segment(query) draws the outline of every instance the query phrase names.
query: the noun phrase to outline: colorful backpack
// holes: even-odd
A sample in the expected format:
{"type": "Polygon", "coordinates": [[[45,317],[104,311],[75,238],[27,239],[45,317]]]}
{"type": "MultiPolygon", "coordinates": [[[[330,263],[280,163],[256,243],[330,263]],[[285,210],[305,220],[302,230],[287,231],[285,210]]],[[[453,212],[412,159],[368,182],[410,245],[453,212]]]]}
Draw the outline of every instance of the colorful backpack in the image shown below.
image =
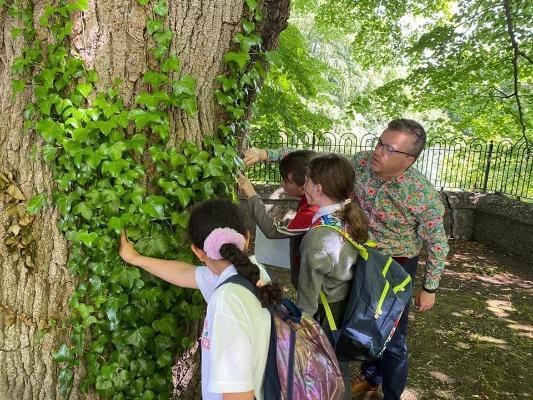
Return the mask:
{"type": "Polygon", "coordinates": [[[332,229],[341,235],[359,251],[355,266],[352,283],[341,326],[337,328],[324,293],[320,291],[320,296],[333,337],[333,345],[339,361],[363,361],[379,358],[393,335],[404,309],[409,303],[412,293],[412,284],[411,277],[398,262],[374,249],[375,243],[368,242],[363,245],[356,242],[345,232],[341,228],[340,220],[330,215],[321,218],[313,225],[312,230],[320,227],[332,229]]]}
{"type": "MultiPolygon", "coordinates": [[[[310,315],[302,314],[293,302],[286,298],[280,306],[269,308],[272,318],[270,342],[264,381],[264,400],[293,400],[316,399],[341,400],[344,395],[344,385],[338,362],[333,349],[327,337],[318,323],[310,315]]],[[[233,275],[218,286],[231,282],[245,287],[255,294],[256,289],[249,280],[239,275],[233,275]]]]}

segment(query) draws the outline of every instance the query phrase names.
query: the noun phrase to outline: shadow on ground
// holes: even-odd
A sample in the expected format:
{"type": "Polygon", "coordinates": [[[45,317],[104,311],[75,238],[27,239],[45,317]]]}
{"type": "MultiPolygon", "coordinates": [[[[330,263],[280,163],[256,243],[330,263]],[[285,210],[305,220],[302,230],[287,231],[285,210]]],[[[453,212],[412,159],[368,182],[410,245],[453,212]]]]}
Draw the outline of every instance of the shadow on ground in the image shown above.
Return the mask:
{"type": "MultiPolygon", "coordinates": [[[[533,399],[532,357],[533,347],[533,263],[526,264],[495,252],[476,242],[451,240],[451,250],[438,294],[435,307],[427,313],[411,313],[409,337],[410,355],[410,374],[407,388],[402,400],[463,399],[533,399]]],[[[268,270],[289,288],[290,284],[288,270],[273,267],[268,270]]],[[[289,290],[289,296],[294,297],[294,290],[289,290]]],[[[423,276],[421,267],[418,275],[423,276]]],[[[416,287],[420,286],[419,278],[416,287]]]]}

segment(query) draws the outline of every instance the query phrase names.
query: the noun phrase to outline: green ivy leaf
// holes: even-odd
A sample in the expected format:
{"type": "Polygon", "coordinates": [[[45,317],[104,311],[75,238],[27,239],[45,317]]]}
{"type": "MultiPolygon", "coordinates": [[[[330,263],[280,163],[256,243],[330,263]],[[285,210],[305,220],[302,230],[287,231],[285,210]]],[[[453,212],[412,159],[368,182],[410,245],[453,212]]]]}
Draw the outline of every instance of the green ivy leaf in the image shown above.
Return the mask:
{"type": "Polygon", "coordinates": [[[119,284],[125,288],[130,289],[132,288],[134,283],[136,279],[140,279],[140,271],[135,267],[129,267],[117,266],[112,270],[110,277],[110,282],[119,284]]]}
{"type": "Polygon", "coordinates": [[[190,162],[194,164],[204,165],[208,160],[209,158],[209,153],[207,153],[207,151],[202,150],[193,155],[190,159],[190,162]]]}
{"type": "Polygon", "coordinates": [[[157,133],[162,140],[165,141],[168,139],[170,131],[170,126],[167,124],[159,124],[157,125],[152,125],[151,130],[155,133],[157,133]]]}
{"type": "Polygon", "coordinates": [[[161,84],[166,83],[168,82],[169,78],[165,75],[156,71],[147,71],[143,76],[143,83],[149,84],[154,90],[158,90],[161,85],[161,84]]]}
{"type": "Polygon", "coordinates": [[[201,168],[196,165],[190,165],[186,167],[185,168],[184,172],[186,177],[190,183],[193,183],[198,180],[198,176],[200,171],[201,171],[201,168]]]}
{"type": "Polygon", "coordinates": [[[170,56],[161,63],[161,70],[166,73],[170,71],[179,72],[180,68],[180,62],[179,58],[175,55],[171,54],[170,56]]]}
{"type": "Polygon", "coordinates": [[[86,99],[87,99],[93,88],[91,83],[82,83],[78,85],[77,84],[76,90],[86,99]]]}
{"type": "Polygon", "coordinates": [[[36,131],[40,134],[47,143],[52,143],[57,140],[60,141],[63,137],[64,129],[62,125],[54,121],[49,119],[45,119],[38,122],[35,126],[36,131]]]}
{"type": "Polygon", "coordinates": [[[189,188],[176,188],[175,193],[181,206],[185,208],[188,204],[192,195],[192,190],[189,188]]]}
{"type": "Polygon", "coordinates": [[[120,310],[123,307],[130,303],[129,302],[127,294],[123,293],[118,296],[119,297],[111,296],[109,297],[107,303],[108,309],[112,309],[116,311],[120,310]]]}
{"type": "MultiPolygon", "coordinates": [[[[243,28],[245,33],[248,34],[252,33],[255,29],[255,25],[252,21],[246,20],[243,23],[243,28]]],[[[251,11],[253,11],[252,9],[251,11]]]]}
{"type": "Polygon", "coordinates": [[[66,398],[67,398],[73,383],[73,372],[71,368],[64,368],[60,370],[58,378],[60,385],[60,391],[62,396],[66,398]]]}
{"type": "Polygon", "coordinates": [[[173,365],[173,353],[169,351],[165,351],[157,357],[157,365],[162,368],[167,367],[173,365]]]}
{"type": "Polygon", "coordinates": [[[168,14],[168,9],[167,5],[165,1],[158,1],[158,2],[154,8],[154,13],[160,16],[167,16],[168,14]]]}
{"type": "Polygon", "coordinates": [[[33,215],[40,211],[41,209],[47,205],[47,199],[45,195],[41,193],[40,193],[28,201],[27,206],[27,210],[30,215],[33,215]]]}
{"type": "Polygon", "coordinates": [[[178,225],[183,228],[187,228],[190,217],[190,214],[186,211],[179,213],[174,211],[171,215],[171,221],[172,225],[178,225]]]}
{"type": "Polygon", "coordinates": [[[172,167],[175,168],[179,166],[186,165],[187,163],[187,158],[182,154],[177,153],[176,149],[172,149],[170,153],[170,162],[172,167]]]}
{"type": "Polygon", "coordinates": [[[247,52],[242,52],[242,51],[238,53],[232,52],[230,52],[226,53],[223,58],[224,63],[229,64],[235,64],[238,68],[238,70],[243,70],[245,66],[250,59],[250,54],[247,52]]]}
{"type": "Polygon", "coordinates": [[[183,99],[181,106],[180,106],[190,118],[195,118],[198,112],[197,106],[197,102],[195,98],[188,97],[188,98],[183,99]]]}
{"type": "Polygon", "coordinates": [[[237,89],[237,81],[235,77],[233,76],[227,77],[223,75],[219,75],[216,79],[217,82],[221,83],[223,91],[227,92],[233,89],[237,89]]]}
{"type": "Polygon", "coordinates": [[[137,241],[135,247],[141,254],[152,257],[164,258],[167,253],[172,249],[171,241],[168,235],[160,234],[156,234],[148,237],[143,238],[137,241]]]}
{"type": "Polygon", "coordinates": [[[133,135],[129,142],[129,148],[133,150],[137,153],[142,155],[144,153],[144,149],[147,141],[146,135],[137,133],[133,135]]]}
{"type": "Polygon", "coordinates": [[[224,175],[223,170],[223,166],[222,162],[220,158],[212,158],[209,162],[209,163],[203,165],[203,177],[206,178],[210,176],[215,177],[224,175]]]}
{"type": "Polygon", "coordinates": [[[152,325],[155,331],[160,332],[165,335],[172,337],[176,331],[176,321],[172,314],[166,314],[159,319],[153,322],[152,325]]]}
{"type": "Polygon", "coordinates": [[[89,233],[86,231],[82,231],[78,233],[77,237],[78,241],[81,241],[84,245],[88,247],[92,247],[92,245],[97,238],[98,238],[98,234],[94,232],[89,233]]]}
{"type": "Polygon", "coordinates": [[[43,146],[42,155],[43,153],[43,159],[47,162],[53,161],[56,157],[57,153],[57,149],[53,146],[46,144],[48,145],[43,146]]]}
{"type": "Polygon", "coordinates": [[[154,331],[151,327],[147,326],[143,326],[127,335],[126,342],[139,349],[144,349],[148,340],[154,335],[154,331]]]}
{"type": "Polygon", "coordinates": [[[122,170],[127,168],[131,165],[128,161],[124,160],[117,160],[115,161],[103,161],[101,169],[102,173],[107,173],[111,176],[116,178],[120,176],[122,170]]]}
{"type": "Polygon", "coordinates": [[[24,80],[12,80],[12,90],[13,94],[20,93],[18,92],[23,92],[26,84],[24,80]]]}
{"type": "Polygon", "coordinates": [[[122,157],[122,153],[129,148],[126,143],[121,141],[120,141],[115,143],[108,149],[108,156],[109,154],[111,160],[114,161],[120,160],[122,157]]]}
{"type": "Polygon", "coordinates": [[[253,12],[257,7],[257,0],[246,0],[246,3],[250,11],[253,12]]]}
{"type": "Polygon", "coordinates": [[[163,21],[159,20],[148,20],[146,24],[147,30],[150,35],[151,35],[156,32],[161,31],[163,28],[163,21]]]}
{"type": "Polygon", "coordinates": [[[186,95],[191,96],[195,96],[196,94],[195,90],[196,84],[195,78],[191,74],[186,74],[178,81],[173,81],[173,93],[175,96],[186,95]]]}
{"type": "Polygon", "coordinates": [[[222,105],[224,106],[232,103],[233,102],[233,98],[227,95],[226,95],[219,90],[216,90],[215,92],[215,96],[217,100],[218,104],[222,105]]]}
{"type": "Polygon", "coordinates": [[[74,207],[73,212],[73,213],[77,215],[81,214],[86,220],[90,221],[93,215],[93,212],[92,207],[90,207],[89,203],[85,202],[80,202],[74,207]]]}
{"type": "Polygon", "coordinates": [[[201,181],[193,184],[193,189],[198,190],[200,190],[202,194],[202,197],[206,198],[210,198],[213,196],[214,192],[213,186],[211,181],[201,181]]]}
{"type": "Polygon", "coordinates": [[[165,214],[164,208],[161,204],[151,203],[144,203],[146,204],[142,204],[139,208],[142,213],[150,216],[157,219],[160,219],[164,218],[165,214]]]}
{"type": "Polygon", "coordinates": [[[76,10],[85,11],[89,10],[88,9],[88,0],[76,0],[76,1],[72,3],[68,3],[67,6],[68,11],[71,13],[76,10]]]}
{"type": "Polygon", "coordinates": [[[53,355],[54,361],[59,363],[64,362],[69,362],[73,361],[73,355],[70,349],[68,348],[66,344],[62,344],[55,354],[53,355]]]}

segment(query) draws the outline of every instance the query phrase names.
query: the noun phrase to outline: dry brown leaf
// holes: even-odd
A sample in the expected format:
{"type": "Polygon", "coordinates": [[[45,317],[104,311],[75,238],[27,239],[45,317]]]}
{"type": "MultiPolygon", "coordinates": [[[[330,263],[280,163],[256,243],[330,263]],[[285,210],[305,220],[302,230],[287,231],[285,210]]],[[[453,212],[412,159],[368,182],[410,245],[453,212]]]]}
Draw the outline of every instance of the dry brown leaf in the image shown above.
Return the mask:
{"type": "Polygon", "coordinates": [[[10,232],[14,234],[16,236],[20,233],[21,229],[21,226],[17,224],[14,224],[9,227],[8,232],[10,232]]]}
{"type": "Polygon", "coordinates": [[[23,201],[27,199],[26,198],[22,192],[16,185],[12,184],[8,186],[7,191],[7,192],[12,198],[23,201]]]}

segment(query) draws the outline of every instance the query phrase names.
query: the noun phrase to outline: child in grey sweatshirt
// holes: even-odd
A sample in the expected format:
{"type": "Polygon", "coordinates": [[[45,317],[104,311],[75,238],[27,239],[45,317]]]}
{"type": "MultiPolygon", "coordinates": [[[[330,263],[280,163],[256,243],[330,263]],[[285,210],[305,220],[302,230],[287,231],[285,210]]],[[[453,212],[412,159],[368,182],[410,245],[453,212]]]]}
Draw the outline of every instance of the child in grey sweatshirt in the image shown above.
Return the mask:
{"type": "MultiPolygon", "coordinates": [[[[296,304],[300,309],[314,316],[321,324],[326,333],[330,333],[323,306],[319,302],[320,290],[324,293],[337,325],[341,325],[346,300],[352,283],[353,273],[352,267],[355,263],[358,255],[358,250],[335,231],[320,227],[321,224],[334,225],[345,231],[357,242],[363,244],[368,238],[368,220],[358,205],[351,202],[352,193],[354,189],[355,173],[352,165],[345,157],[335,154],[329,154],[314,158],[308,165],[304,190],[309,205],[316,205],[320,207],[314,216],[312,228],[305,235],[301,244],[301,259],[296,304]]],[[[346,387],[346,400],[351,398],[350,372],[348,363],[340,363],[346,387]]]]}

